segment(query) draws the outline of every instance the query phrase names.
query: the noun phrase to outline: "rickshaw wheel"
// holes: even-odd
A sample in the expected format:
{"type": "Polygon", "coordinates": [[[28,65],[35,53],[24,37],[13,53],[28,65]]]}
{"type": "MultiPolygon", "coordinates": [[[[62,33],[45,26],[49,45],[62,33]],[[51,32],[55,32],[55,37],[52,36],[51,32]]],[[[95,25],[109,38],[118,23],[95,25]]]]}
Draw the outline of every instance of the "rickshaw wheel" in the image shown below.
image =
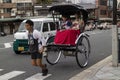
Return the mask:
{"type": "Polygon", "coordinates": [[[51,50],[47,52],[46,60],[49,64],[53,65],[57,63],[59,60],[61,56],[61,51],[57,50],[53,50],[55,51],[51,50]]]}
{"type": "Polygon", "coordinates": [[[75,53],[77,64],[82,68],[87,66],[90,52],[90,43],[88,37],[84,36],[81,36],[80,39],[79,39],[77,44],[76,45],[76,55],[75,53]]]}
{"type": "MultiPolygon", "coordinates": [[[[52,46],[48,48],[47,55],[45,57],[47,62],[52,65],[56,64],[59,60],[61,56],[61,51],[57,48],[52,46]]],[[[55,36],[50,36],[47,41],[47,43],[48,45],[53,43],[54,41],[55,36]]]]}

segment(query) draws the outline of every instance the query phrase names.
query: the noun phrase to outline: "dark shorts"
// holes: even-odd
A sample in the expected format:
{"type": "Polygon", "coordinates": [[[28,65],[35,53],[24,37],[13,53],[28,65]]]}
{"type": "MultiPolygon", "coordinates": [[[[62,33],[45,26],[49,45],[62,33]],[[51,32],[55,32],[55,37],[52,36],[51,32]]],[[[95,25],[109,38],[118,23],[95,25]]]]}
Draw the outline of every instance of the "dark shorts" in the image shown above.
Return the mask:
{"type": "Polygon", "coordinates": [[[31,59],[42,59],[42,53],[36,52],[35,53],[31,53],[31,59]]]}

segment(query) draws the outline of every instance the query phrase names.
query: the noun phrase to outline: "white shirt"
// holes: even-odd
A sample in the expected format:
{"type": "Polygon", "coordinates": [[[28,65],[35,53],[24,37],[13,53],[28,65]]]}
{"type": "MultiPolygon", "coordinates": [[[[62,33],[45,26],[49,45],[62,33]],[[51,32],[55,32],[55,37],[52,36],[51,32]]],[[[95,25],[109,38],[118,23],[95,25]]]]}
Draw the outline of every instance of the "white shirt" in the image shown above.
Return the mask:
{"type": "MultiPolygon", "coordinates": [[[[34,30],[33,33],[33,37],[34,39],[38,39],[38,43],[39,43],[38,47],[39,51],[43,45],[44,47],[46,44],[45,39],[44,38],[38,30],[34,30]],[[40,44],[41,43],[43,44],[40,44]]],[[[28,31],[26,31],[27,36],[28,35],[28,31]]]]}

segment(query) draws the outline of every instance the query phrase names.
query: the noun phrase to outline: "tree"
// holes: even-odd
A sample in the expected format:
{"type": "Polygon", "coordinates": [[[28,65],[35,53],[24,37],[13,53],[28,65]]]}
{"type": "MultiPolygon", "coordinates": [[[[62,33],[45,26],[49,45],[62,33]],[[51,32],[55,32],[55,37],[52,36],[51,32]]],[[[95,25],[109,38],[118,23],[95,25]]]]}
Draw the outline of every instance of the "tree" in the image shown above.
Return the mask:
{"type": "Polygon", "coordinates": [[[49,4],[54,0],[37,0],[37,3],[40,4],[49,4]]]}

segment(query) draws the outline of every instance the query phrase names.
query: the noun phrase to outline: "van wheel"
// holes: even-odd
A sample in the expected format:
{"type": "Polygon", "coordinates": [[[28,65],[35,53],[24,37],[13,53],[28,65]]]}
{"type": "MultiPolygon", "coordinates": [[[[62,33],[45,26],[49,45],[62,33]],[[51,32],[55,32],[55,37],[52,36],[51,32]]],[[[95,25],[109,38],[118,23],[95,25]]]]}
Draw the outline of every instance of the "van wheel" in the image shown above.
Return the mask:
{"type": "Polygon", "coordinates": [[[20,51],[15,51],[16,54],[20,54],[22,52],[20,51]]]}

